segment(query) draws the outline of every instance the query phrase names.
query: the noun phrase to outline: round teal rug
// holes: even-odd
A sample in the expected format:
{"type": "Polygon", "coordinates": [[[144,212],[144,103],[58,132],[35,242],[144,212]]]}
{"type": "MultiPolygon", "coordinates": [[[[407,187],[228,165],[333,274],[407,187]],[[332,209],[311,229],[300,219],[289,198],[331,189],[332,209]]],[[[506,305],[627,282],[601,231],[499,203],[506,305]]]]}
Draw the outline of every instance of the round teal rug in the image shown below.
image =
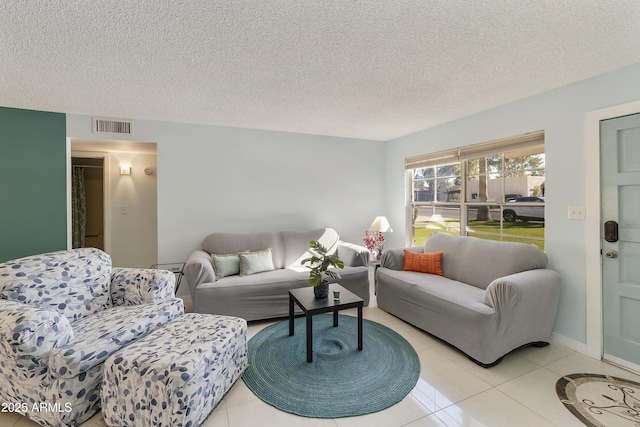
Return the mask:
{"type": "Polygon", "coordinates": [[[288,336],[288,319],[267,327],[251,338],[248,344],[249,365],[242,378],[251,391],[263,401],[284,411],[306,417],[323,418],[337,418],[361,415],[385,409],[402,400],[414,387],[419,377],[420,365],[416,352],[406,340],[394,331],[376,322],[364,320],[362,352],[357,349],[357,318],[340,314],[338,327],[334,329],[332,313],[313,316],[313,363],[306,363],[306,350],[305,317],[295,318],[295,336],[288,336]]]}

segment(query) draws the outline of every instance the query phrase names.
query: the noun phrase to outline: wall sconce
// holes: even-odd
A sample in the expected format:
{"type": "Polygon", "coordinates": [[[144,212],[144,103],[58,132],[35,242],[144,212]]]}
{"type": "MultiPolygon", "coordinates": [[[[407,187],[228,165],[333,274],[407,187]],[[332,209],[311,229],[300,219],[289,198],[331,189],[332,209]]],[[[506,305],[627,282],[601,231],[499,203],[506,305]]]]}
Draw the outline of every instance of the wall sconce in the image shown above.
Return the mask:
{"type": "Polygon", "coordinates": [[[123,175],[131,175],[131,166],[127,165],[120,165],[120,174],[123,175]]]}

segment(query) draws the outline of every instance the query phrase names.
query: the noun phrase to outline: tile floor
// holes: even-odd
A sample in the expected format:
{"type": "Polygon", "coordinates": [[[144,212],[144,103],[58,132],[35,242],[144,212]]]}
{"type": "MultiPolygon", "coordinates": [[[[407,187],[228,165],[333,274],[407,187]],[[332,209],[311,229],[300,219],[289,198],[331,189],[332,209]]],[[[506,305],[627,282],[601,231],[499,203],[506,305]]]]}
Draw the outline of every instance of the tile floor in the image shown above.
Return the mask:
{"type": "MultiPolygon", "coordinates": [[[[542,348],[525,348],[510,354],[498,365],[489,369],[479,367],[458,351],[425,333],[377,308],[372,298],[372,304],[364,310],[365,318],[381,323],[397,331],[413,345],[421,360],[421,375],[416,387],[403,401],[384,411],[359,417],[335,419],[310,419],[282,412],[264,403],[253,395],[240,379],[201,426],[206,427],[250,427],[254,426],[301,427],[309,426],[348,427],[354,426],[381,427],[468,426],[472,427],[529,426],[541,427],[550,426],[584,426],[559,401],[555,392],[555,382],[563,375],[574,373],[608,374],[640,382],[640,376],[588,357],[558,345],[552,345],[542,348]]],[[[37,425],[26,418],[16,414],[0,413],[0,426],[24,427],[37,425]]],[[[105,427],[100,413],[81,426],[83,427],[105,427]]],[[[250,337],[272,322],[252,322],[249,327],[250,337]]],[[[345,313],[355,315],[354,311],[345,313]]]]}

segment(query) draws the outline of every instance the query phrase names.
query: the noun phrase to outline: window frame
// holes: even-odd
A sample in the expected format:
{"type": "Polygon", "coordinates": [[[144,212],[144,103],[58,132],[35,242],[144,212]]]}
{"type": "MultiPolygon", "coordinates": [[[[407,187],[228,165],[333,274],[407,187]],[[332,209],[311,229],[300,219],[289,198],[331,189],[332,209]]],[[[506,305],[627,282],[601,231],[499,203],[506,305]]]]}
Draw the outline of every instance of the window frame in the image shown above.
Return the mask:
{"type": "MultiPolygon", "coordinates": [[[[511,198],[505,190],[508,176],[542,176],[535,172],[546,171],[546,157],[543,165],[531,168],[507,169],[507,161],[508,157],[520,157],[538,154],[545,154],[544,145],[544,131],[538,131],[519,136],[477,145],[467,146],[405,159],[405,165],[407,184],[407,201],[406,208],[408,245],[415,245],[416,228],[414,218],[418,216],[416,209],[423,207],[431,207],[433,215],[438,208],[457,206],[458,212],[458,228],[443,227],[443,231],[455,233],[464,236],[472,235],[481,238],[495,238],[503,240],[523,239],[534,242],[544,249],[545,236],[544,230],[542,237],[513,234],[505,230],[503,213],[511,198]],[[472,173],[469,167],[472,160],[491,156],[500,156],[500,168],[498,172],[485,171],[485,175],[496,174],[501,180],[501,200],[474,201],[467,189],[471,177],[481,177],[479,171],[472,173]],[[438,196],[437,173],[438,167],[447,166],[456,164],[459,172],[460,192],[459,200],[439,201],[438,196]],[[499,232],[483,231],[470,231],[469,218],[469,208],[488,206],[494,209],[499,208],[499,232]],[[434,184],[434,190],[430,201],[415,201],[415,170],[421,168],[433,168],[433,176],[419,180],[431,180],[434,184]],[[518,156],[512,154],[518,152],[518,156]]],[[[541,206],[539,202],[518,202],[518,207],[541,206]]],[[[519,197],[532,197],[532,194],[524,194],[519,197]]],[[[544,181],[542,181],[542,196],[544,196],[544,181]]],[[[541,207],[546,206],[545,200],[541,207]]]]}

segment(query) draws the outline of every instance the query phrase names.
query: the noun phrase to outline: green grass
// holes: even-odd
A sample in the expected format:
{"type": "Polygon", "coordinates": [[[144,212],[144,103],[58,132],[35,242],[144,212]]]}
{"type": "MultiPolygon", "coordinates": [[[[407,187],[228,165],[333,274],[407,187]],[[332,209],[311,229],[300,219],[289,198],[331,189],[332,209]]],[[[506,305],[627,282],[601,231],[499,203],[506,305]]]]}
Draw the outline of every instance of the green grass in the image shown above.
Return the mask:
{"type": "MultiPolygon", "coordinates": [[[[544,222],[524,222],[520,221],[503,223],[503,235],[500,236],[500,221],[477,221],[473,220],[469,222],[469,235],[474,237],[492,240],[498,240],[515,242],[532,243],[544,251],[544,222]]],[[[422,245],[427,238],[433,233],[438,231],[456,235],[460,234],[453,227],[448,229],[435,230],[424,228],[415,228],[415,245],[422,245]]],[[[455,224],[456,228],[459,224],[456,220],[455,224]]]]}

